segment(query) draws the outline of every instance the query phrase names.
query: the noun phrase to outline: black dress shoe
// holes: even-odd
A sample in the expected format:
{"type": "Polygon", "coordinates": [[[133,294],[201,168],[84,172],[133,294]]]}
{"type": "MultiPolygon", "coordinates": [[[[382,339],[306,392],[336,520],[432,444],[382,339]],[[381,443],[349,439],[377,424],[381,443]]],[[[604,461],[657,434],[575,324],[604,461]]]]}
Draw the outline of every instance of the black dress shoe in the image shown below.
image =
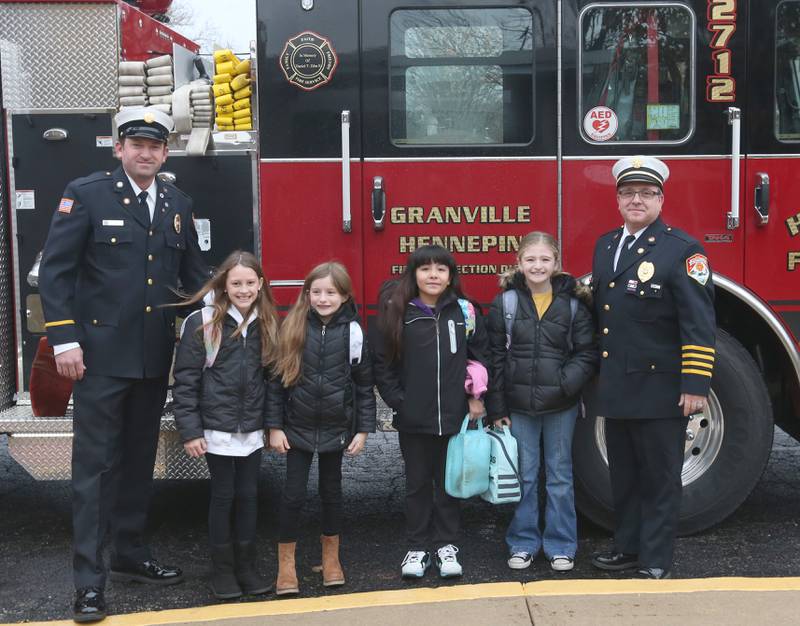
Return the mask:
{"type": "Polygon", "coordinates": [[[672,577],[671,572],[668,570],[660,568],[640,568],[637,572],[636,577],[642,579],[654,579],[658,580],[663,579],[668,579],[672,577]]]}
{"type": "Polygon", "coordinates": [[[113,581],[120,582],[136,582],[148,584],[165,585],[170,585],[179,583],[183,581],[183,574],[181,569],[177,567],[166,565],[162,566],[154,559],[123,568],[112,568],[110,572],[110,576],[113,581]]]}
{"type": "Polygon", "coordinates": [[[638,567],[638,555],[634,554],[617,552],[611,552],[599,553],[594,555],[591,562],[596,567],[600,569],[612,571],[619,571],[638,567]]]}
{"type": "Polygon", "coordinates": [[[106,616],[106,606],[102,589],[95,587],[86,587],[77,590],[75,602],[73,608],[74,613],[73,618],[75,622],[82,623],[98,621],[103,620],[106,616]]]}

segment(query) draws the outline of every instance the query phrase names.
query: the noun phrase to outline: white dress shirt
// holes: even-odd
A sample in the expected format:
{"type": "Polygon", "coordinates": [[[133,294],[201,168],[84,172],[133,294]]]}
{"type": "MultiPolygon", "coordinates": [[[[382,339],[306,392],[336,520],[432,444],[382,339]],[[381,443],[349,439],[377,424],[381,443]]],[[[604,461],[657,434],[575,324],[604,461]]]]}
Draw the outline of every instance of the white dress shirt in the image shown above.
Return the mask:
{"type": "Polygon", "coordinates": [[[629,244],[628,249],[635,245],[638,239],[647,227],[642,228],[634,233],[629,232],[626,225],[625,225],[622,232],[618,246],[616,250],[613,263],[613,268],[616,272],[617,265],[622,249],[623,244],[627,236],[632,235],[634,236],[634,240],[629,244]]]}

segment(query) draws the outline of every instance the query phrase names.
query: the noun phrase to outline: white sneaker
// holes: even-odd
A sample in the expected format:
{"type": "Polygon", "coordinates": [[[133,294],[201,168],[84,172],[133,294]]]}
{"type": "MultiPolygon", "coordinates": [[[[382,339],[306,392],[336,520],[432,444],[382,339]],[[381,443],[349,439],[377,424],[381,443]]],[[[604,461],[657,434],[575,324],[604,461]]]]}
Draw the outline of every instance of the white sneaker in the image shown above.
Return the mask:
{"type": "Polygon", "coordinates": [[[522,551],[513,553],[507,562],[509,568],[517,570],[528,568],[532,562],[532,554],[527,552],[522,551]]]}
{"type": "Polygon", "coordinates": [[[563,555],[554,555],[550,560],[551,568],[555,571],[568,571],[573,569],[574,565],[574,558],[563,555]]]}
{"type": "Polygon", "coordinates": [[[461,576],[463,573],[462,567],[457,558],[458,548],[451,543],[438,549],[436,553],[436,562],[439,569],[440,577],[444,578],[461,576]]]}
{"type": "Polygon", "coordinates": [[[408,551],[403,559],[401,567],[403,577],[412,577],[419,578],[423,577],[430,564],[430,554],[426,551],[408,551]]]}

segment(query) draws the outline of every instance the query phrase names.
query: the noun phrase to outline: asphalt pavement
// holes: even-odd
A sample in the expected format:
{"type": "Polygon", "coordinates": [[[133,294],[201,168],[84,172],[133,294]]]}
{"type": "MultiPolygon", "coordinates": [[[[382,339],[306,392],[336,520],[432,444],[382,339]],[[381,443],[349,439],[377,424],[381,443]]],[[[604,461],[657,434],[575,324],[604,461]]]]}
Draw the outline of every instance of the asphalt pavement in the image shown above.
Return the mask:
{"type": "MultiPolygon", "coordinates": [[[[413,592],[429,587],[450,594],[446,587],[515,582],[521,588],[556,581],[593,582],[626,578],[596,571],[589,563],[589,555],[610,545],[609,533],[579,518],[579,551],[573,572],[553,573],[541,556],[530,569],[515,572],[507,569],[503,535],[512,515],[511,507],[495,507],[479,500],[468,501],[463,506],[461,556],[465,571],[462,580],[442,582],[431,570],[421,582],[407,582],[399,578],[399,565],[406,549],[403,539],[403,467],[395,433],[379,433],[370,437],[365,453],[344,463],[345,529],[342,536],[342,559],[348,583],[337,591],[325,590],[312,566],[319,562],[319,506],[313,467],[308,502],[302,519],[297,560],[302,599],[333,599],[344,594],[390,590],[413,592]]],[[[70,570],[70,494],[68,482],[35,482],[9,457],[5,437],[0,437],[0,622],[69,619],[73,592],[70,570]]],[[[751,496],[731,518],[707,532],[677,540],[675,576],[686,579],[726,577],[788,577],[800,575],[800,445],[778,430],[768,468],[751,496]]],[[[154,553],[162,562],[180,565],[188,578],[183,584],[161,589],[110,582],[106,591],[110,611],[116,614],[198,607],[216,604],[205,583],[208,566],[206,524],[208,485],[205,481],[158,481],[155,489],[150,525],[154,553]]],[[[282,459],[271,453],[265,456],[260,479],[260,561],[263,572],[274,577],[277,533],[277,504],[284,473],[282,459]]],[[[255,612],[257,599],[244,599],[227,606],[255,612]]],[[[713,602],[728,602],[720,595],[713,602]]],[[[285,605],[286,601],[266,604],[285,605]]],[[[733,616],[735,603],[729,605],[733,616]]]]}

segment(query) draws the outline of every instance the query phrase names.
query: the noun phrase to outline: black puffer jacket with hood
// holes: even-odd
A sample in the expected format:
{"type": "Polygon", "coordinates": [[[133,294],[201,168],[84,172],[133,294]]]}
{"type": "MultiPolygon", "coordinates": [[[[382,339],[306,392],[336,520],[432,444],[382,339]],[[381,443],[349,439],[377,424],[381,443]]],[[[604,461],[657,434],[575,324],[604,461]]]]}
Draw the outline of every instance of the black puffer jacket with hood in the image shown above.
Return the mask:
{"type": "Polygon", "coordinates": [[[467,410],[467,396],[464,389],[467,359],[476,360],[488,368],[488,343],[484,321],[476,307],[476,330],[467,340],[464,314],[455,294],[449,289],[440,298],[433,317],[413,303],[406,305],[402,340],[404,349],[400,362],[389,363],[384,339],[381,333],[374,343],[376,380],[381,397],[395,412],[393,424],[397,431],[420,434],[451,435],[459,431],[467,410]]]}
{"type": "Polygon", "coordinates": [[[370,354],[364,331],[360,359],[350,363],[350,322],[358,320],[357,308],[351,299],[344,303],[328,322],[324,323],[315,311],[309,311],[300,377],[296,384],[288,388],[283,387],[278,379],[271,382],[267,411],[267,425],[271,428],[284,430],[291,447],[311,452],[325,453],[345,449],[357,432],[374,432],[376,421],[376,402],[370,354]]]}
{"type": "Polygon", "coordinates": [[[502,293],[496,297],[491,306],[488,324],[492,358],[490,387],[486,403],[488,416],[494,420],[515,413],[537,415],[562,411],[575,405],[585,384],[595,375],[599,365],[599,358],[590,306],[591,293],[568,274],[557,274],[552,278],[553,300],[540,320],[522,273],[518,271],[505,277],[502,285],[504,291],[516,288],[518,299],[517,308],[512,328],[510,348],[506,349],[507,342],[502,293]],[[579,301],[574,320],[571,321],[570,297],[576,297],[579,301]],[[566,335],[571,325],[572,351],[570,351],[566,335]]]}

